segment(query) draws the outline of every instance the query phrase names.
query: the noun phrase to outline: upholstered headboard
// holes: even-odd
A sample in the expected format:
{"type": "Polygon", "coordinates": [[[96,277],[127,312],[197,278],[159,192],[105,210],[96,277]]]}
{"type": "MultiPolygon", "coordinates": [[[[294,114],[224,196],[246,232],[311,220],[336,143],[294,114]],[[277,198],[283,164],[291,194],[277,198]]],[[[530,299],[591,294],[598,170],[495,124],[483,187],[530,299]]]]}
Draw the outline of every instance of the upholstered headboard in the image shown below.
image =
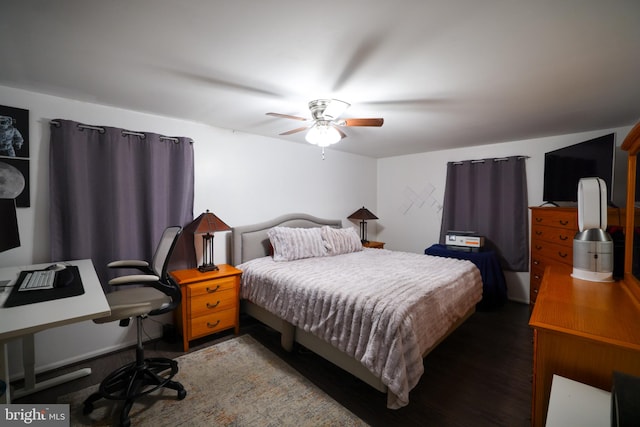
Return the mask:
{"type": "Polygon", "coordinates": [[[334,220],[324,219],[301,213],[293,213],[284,215],[268,221],[256,224],[236,227],[232,230],[233,239],[232,261],[233,265],[237,265],[255,258],[263,257],[270,254],[270,243],[267,235],[267,231],[272,228],[278,226],[303,228],[320,227],[326,225],[338,228],[342,227],[342,220],[334,220]]]}

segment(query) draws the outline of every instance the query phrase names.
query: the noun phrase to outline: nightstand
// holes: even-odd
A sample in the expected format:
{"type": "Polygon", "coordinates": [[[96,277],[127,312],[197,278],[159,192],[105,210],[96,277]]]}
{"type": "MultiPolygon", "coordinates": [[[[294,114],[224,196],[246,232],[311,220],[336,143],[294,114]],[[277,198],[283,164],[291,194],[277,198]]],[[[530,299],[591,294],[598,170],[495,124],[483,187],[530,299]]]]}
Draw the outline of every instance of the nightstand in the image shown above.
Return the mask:
{"type": "Polygon", "coordinates": [[[384,242],[370,241],[366,241],[368,242],[363,243],[363,247],[371,248],[382,249],[384,248],[384,242]]]}
{"type": "Polygon", "coordinates": [[[188,351],[190,341],[218,332],[233,328],[236,335],[239,333],[239,292],[241,271],[230,265],[222,264],[217,271],[201,272],[197,269],[191,269],[172,271],[170,274],[181,288],[182,296],[181,306],[176,309],[176,321],[178,328],[182,335],[184,352],[188,351]]]}

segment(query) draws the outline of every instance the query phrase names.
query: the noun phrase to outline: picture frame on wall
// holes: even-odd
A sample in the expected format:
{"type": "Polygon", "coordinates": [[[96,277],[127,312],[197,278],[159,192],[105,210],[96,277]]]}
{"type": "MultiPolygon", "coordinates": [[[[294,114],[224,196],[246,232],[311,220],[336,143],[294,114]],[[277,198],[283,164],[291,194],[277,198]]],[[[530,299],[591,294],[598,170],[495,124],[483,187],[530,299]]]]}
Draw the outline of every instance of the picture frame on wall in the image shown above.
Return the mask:
{"type": "Polygon", "coordinates": [[[29,170],[29,153],[30,149],[29,138],[29,110],[0,105],[0,198],[7,199],[15,199],[17,207],[30,207],[29,170]]]}
{"type": "Polygon", "coordinates": [[[0,157],[8,157],[29,158],[29,110],[0,105],[0,157]]]}

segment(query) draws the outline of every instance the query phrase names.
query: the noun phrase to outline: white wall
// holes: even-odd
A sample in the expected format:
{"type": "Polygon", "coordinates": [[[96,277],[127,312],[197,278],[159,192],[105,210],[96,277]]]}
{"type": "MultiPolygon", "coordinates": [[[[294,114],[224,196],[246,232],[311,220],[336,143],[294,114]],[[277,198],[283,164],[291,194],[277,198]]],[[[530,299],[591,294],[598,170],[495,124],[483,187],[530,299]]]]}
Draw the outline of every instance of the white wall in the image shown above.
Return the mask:
{"type": "MultiPolygon", "coordinates": [[[[421,253],[432,244],[438,243],[442,216],[441,208],[443,202],[447,162],[518,155],[530,156],[526,163],[529,206],[537,206],[543,203],[542,195],[544,163],[544,153],[551,150],[576,143],[616,131],[616,144],[620,145],[630,130],[630,126],[621,128],[488,145],[459,149],[447,150],[381,159],[378,163],[378,202],[376,215],[380,218],[378,222],[378,239],[386,242],[385,248],[421,253]]],[[[505,272],[508,285],[508,295],[511,300],[529,303],[529,273],[505,272]]]]}
{"type": "MultiPolygon", "coordinates": [[[[303,212],[322,217],[342,219],[345,226],[358,226],[345,218],[364,204],[372,207],[376,205],[376,161],[370,158],[328,150],[324,161],[319,148],[313,146],[234,132],[201,124],[51,96],[0,86],[0,97],[3,105],[30,110],[30,159],[31,207],[17,209],[22,247],[0,253],[0,267],[49,261],[48,220],[48,172],[49,121],[56,118],[75,120],[87,124],[112,126],[173,136],[187,136],[195,141],[195,188],[194,217],[208,208],[232,227],[267,220],[287,212],[303,212]]],[[[105,325],[85,322],[36,333],[36,366],[48,369],[99,354],[135,342],[134,328],[119,328],[116,323],[105,325]]],[[[215,238],[215,263],[230,262],[227,237],[223,235],[215,238]]],[[[9,346],[12,376],[21,371],[21,351],[17,340],[9,346]]],[[[151,336],[158,336],[162,326],[147,320],[145,327],[151,336]]]]}

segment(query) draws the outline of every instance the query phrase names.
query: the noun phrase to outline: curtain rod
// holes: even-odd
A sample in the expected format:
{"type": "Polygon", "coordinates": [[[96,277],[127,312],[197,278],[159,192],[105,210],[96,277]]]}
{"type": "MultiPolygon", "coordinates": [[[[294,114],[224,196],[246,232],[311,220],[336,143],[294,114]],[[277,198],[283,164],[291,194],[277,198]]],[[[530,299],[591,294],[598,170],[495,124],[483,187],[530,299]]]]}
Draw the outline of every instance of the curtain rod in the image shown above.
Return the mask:
{"type": "MultiPolygon", "coordinates": [[[[502,158],[486,159],[468,160],[467,159],[466,162],[477,163],[483,163],[487,160],[493,160],[494,162],[505,161],[509,160],[510,157],[504,157],[502,158]]],[[[513,156],[518,158],[516,159],[518,160],[525,160],[530,158],[530,156],[513,156]]],[[[465,161],[456,161],[454,162],[450,162],[454,165],[462,165],[465,161]]]]}
{"type": "MultiPolygon", "coordinates": [[[[78,128],[83,129],[88,129],[95,130],[101,133],[105,133],[105,129],[102,127],[81,124],[77,124],[78,128]]],[[[132,135],[140,137],[142,139],[146,139],[146,134],[140,132],[136,132],[124,130],[122,130],[122,135],[132,135]]],[[[173,143],[178,143],[180,139],[173,137],[161,136],[158,137],[162,140],[167,140],[175,142],[173,143]]],[[[61,123],[52,119],[49,123],[57,127],[61,127],[61,123]]],[[[190,143],[194,143],[190,138],[189,141],[190,143]]]]}

